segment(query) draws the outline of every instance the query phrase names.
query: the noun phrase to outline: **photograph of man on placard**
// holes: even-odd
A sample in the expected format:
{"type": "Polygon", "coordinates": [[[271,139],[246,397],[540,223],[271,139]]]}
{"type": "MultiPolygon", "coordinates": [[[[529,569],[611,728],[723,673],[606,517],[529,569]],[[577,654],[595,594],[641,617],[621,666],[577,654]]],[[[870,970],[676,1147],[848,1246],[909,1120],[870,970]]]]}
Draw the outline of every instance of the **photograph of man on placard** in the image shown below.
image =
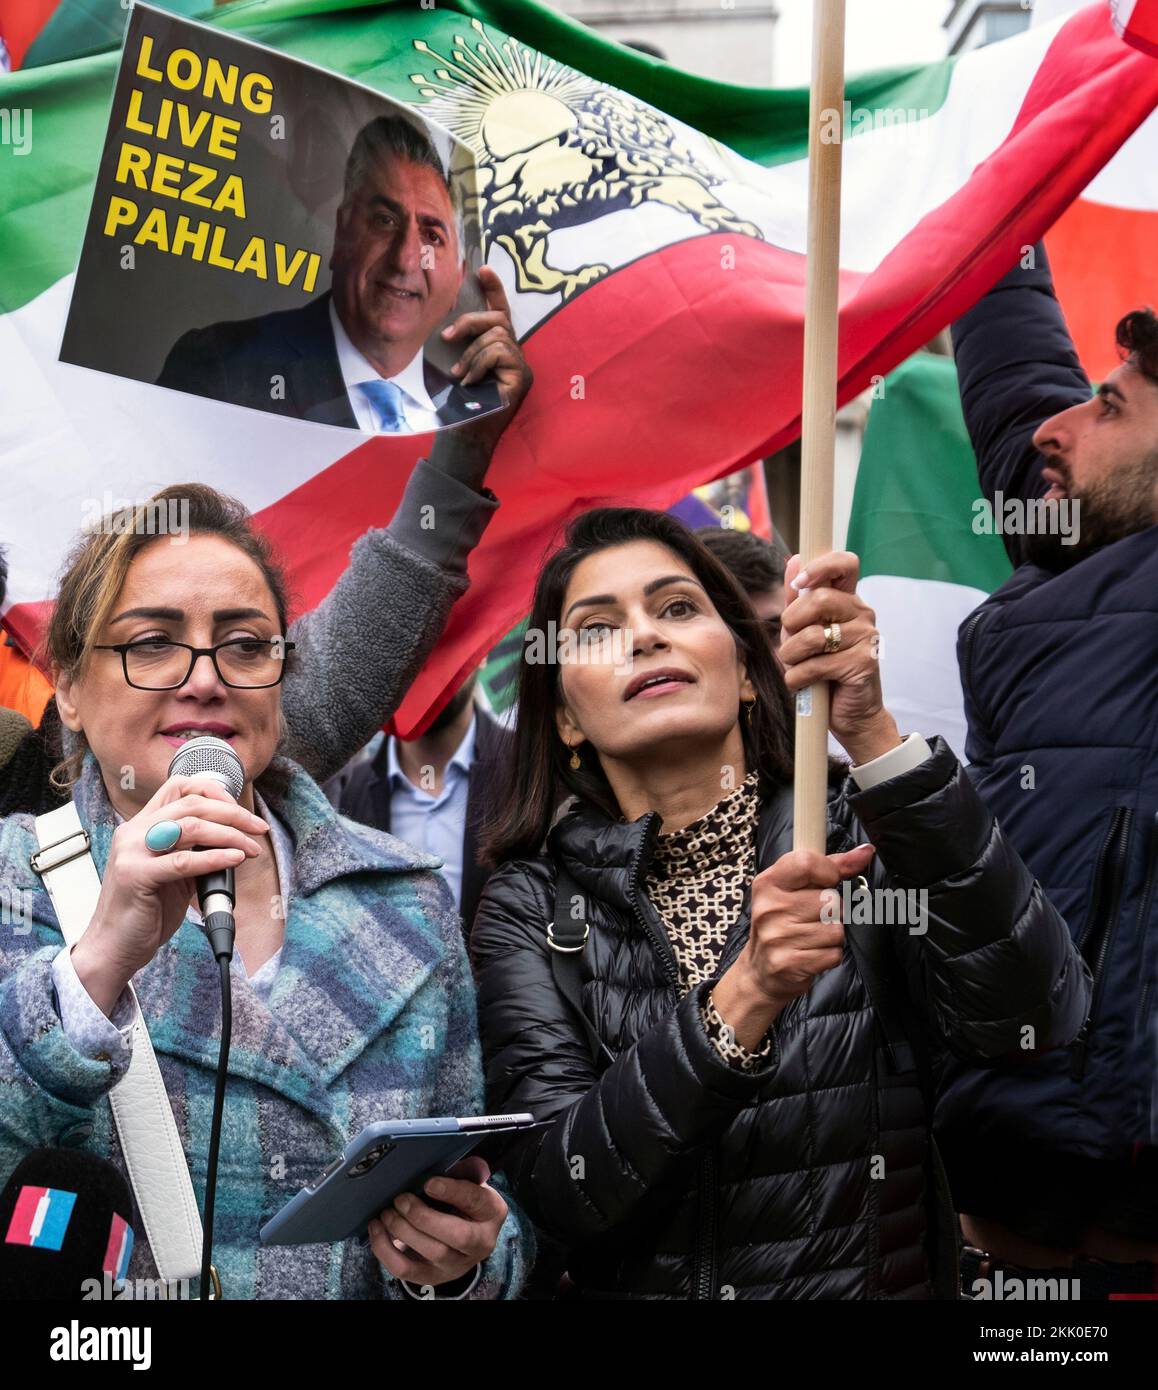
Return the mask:
{"type": "Polygon", "coordinates": [[[371,434],[424,434],[504,408],[499,386],[476,352],[464,362],[463,316],[491,308],[477,273],[484,261],[478,224],[464,213],[474,192],[475,158],[463,143],[404,102],[249,40],[138,4],[131,16],[60,356],[61,361],[231,405],[371,434]]]}
{"type": "Polygon", "coordinates": [[[427,358],[423,347],[453,310],[467,273],[461,214],[455,191],[426,132],[400,114],[376,118],[359,131],[346,163],[342,200],[337,212],[331,260],[332,289],[299,308],[240,321],[225,321],[185,332],[169,353],[157,384],[243,405],[373,433],[427,432],[502,406],[494,382],[462,387],[427,358]]]}

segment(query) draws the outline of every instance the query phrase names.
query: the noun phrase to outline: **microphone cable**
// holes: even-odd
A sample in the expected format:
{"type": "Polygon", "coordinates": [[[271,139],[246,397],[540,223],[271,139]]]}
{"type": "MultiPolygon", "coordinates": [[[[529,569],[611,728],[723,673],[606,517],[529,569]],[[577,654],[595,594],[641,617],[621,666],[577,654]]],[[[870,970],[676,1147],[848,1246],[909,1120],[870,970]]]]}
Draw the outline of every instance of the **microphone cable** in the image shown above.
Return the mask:
{"type": "MultiPolygon", "coordinates": [[[[220,1298],[220,1283],[212,1263],[212,1253],[217,1176],[232,1026],[232,1006],[230,964],[235,946],[234,901],[234,871],[230,868],[198,878],[198,901],[204,916],[203,927],[219,968],[221,1004],[221,1030],[215,1080],[204,1199],[200,1301],[209,1301],[211,1286],[220,1298]]],[[[224,740],[207,734],[184,742],[170,760],[169,775],[209,775],[222,784],[235,802],[241,796],[244,784],[244,767],[235,750],[224,740]]]]}
{"type": "Polygon", "coordinates": [[[215,1285],[220,1298],[220,1285],[212,1265],[212,1251],[217,1174],[229,1054],[231,1045],[232,1011],[230,968],[230,958],[224,953],[217,958],[220,974],[221,998],[221,1027],[208,1155],[204,1204],[200,1300],[209,1300],[211,1281],[215,1285]]]}

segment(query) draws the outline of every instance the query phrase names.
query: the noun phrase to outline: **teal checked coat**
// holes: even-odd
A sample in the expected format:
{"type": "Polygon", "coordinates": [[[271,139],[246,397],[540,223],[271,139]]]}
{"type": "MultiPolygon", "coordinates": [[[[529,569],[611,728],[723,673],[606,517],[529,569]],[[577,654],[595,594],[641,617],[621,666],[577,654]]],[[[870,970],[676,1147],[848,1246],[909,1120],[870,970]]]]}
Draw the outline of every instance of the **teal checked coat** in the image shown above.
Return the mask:
{"type": "MultiPolygon", "coordinates": [[[[262,1248],[257,1233],[264,1221],[328,1164],[361,1127],[382,1119],[482,1113],[483,1091],[473,983],[449,889],[433,870],[441,861],[337,815],[317,785],[295,764],[279,757],[256,785],[295,843],[282,958],[266,1005],[234,962],[233,1034],[217,1190],[214,1257],[226,1299],[408,1298],[364,1243],[262,1248]]],[[[36,841],[29,815],[0,820],[0,903],[8,906],[0,933],[0,1182],[37,1146],[78,1145],[124,1166],[106,1094],[123,1074],[116,1063],[87,1059],[65,1037],[55,1006],[50,967],[63,942],[48,895],[28,863],[36,841]]],[[[188,919],[134,981],[186,1153],[198,1202],[203,1199],[220,1015],[218,971],[203,933],[188,919]]],[[[530,1238],[513,1207],[471,1298],[513,1298],[526,1273],[530,1238]]],[[[91,753],[73,795],[102,874],[116,820],[91,753]]],[[[128,1278],[157,1278],[144,1232],[137,1230],[128,1278]]]]}

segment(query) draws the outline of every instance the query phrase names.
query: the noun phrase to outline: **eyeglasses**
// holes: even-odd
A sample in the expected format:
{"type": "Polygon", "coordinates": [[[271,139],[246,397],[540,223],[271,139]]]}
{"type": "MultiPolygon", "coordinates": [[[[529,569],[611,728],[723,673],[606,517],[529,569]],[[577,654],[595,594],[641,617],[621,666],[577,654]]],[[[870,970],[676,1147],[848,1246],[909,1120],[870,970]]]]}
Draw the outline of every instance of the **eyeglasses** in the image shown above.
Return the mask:
{"type": "Polygon", "coordinates": [[[243,689],[266,688],[278,685],[285,675],[285,656],[295,648],[296,643],[277,637],[272,639],[233,639],[208,648],[198,648],[185,643],[155,640],[96,646],[94,650],[118,652],[121,657],[125,680],[131,687],[146,690],[164,690],[180,688],[189,680],[197,658],[209,656],[219,678],[227,687],[243,689]]]}

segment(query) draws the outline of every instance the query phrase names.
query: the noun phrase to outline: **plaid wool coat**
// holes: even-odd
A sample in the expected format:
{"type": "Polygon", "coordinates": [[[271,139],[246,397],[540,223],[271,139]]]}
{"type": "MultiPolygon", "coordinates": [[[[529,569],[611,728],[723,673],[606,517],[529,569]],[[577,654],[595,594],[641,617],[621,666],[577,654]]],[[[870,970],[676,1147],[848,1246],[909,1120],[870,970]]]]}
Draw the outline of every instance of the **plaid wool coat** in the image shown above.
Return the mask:
{"type": "MultiPolygon", "coordinates": [[[[256,785],[295,843],[282,958],[266,1006],[253,991],[239,962],[233,965],[233,1031],[217,1190],[214,1257],[226,1298],[408,1298],[364,1243],[261,1248],[256,1235],[263,1222],[330,1162],[362,1126],[381,1119],[482,1113],[483,1092],[473,984],[449,888],[434,872],[441,862],[392,837],[342,818],[298,765],[279,757],[256,785]]],[[[36,841],[31,817],[19,814],[0,821],[0,902],[10,906],[0,933],[0,1177],[9,1174],[30,1148],[75,1144],[125,1167],[106,1095],[124,1068],[81,1056],[64,1035],[55,1006],[50,965],[63,944],[48,894],[28,863],[36,841]]],[[[217,964],[200,929],[189,918],[134,981],[186,1153],[199,1205],[203,1200],[220,1012],[217,964]]],[[[513,1207],[471,1298],[514,1297],[526,1273],[529,1237],[513,1207]]],[[[99,874],[106,862],[116,819],[91,752],[73,794],[99,874]]],[[[148,1241],[138,1225],[128,1279],[157,1277],[148,1241]]]]}

